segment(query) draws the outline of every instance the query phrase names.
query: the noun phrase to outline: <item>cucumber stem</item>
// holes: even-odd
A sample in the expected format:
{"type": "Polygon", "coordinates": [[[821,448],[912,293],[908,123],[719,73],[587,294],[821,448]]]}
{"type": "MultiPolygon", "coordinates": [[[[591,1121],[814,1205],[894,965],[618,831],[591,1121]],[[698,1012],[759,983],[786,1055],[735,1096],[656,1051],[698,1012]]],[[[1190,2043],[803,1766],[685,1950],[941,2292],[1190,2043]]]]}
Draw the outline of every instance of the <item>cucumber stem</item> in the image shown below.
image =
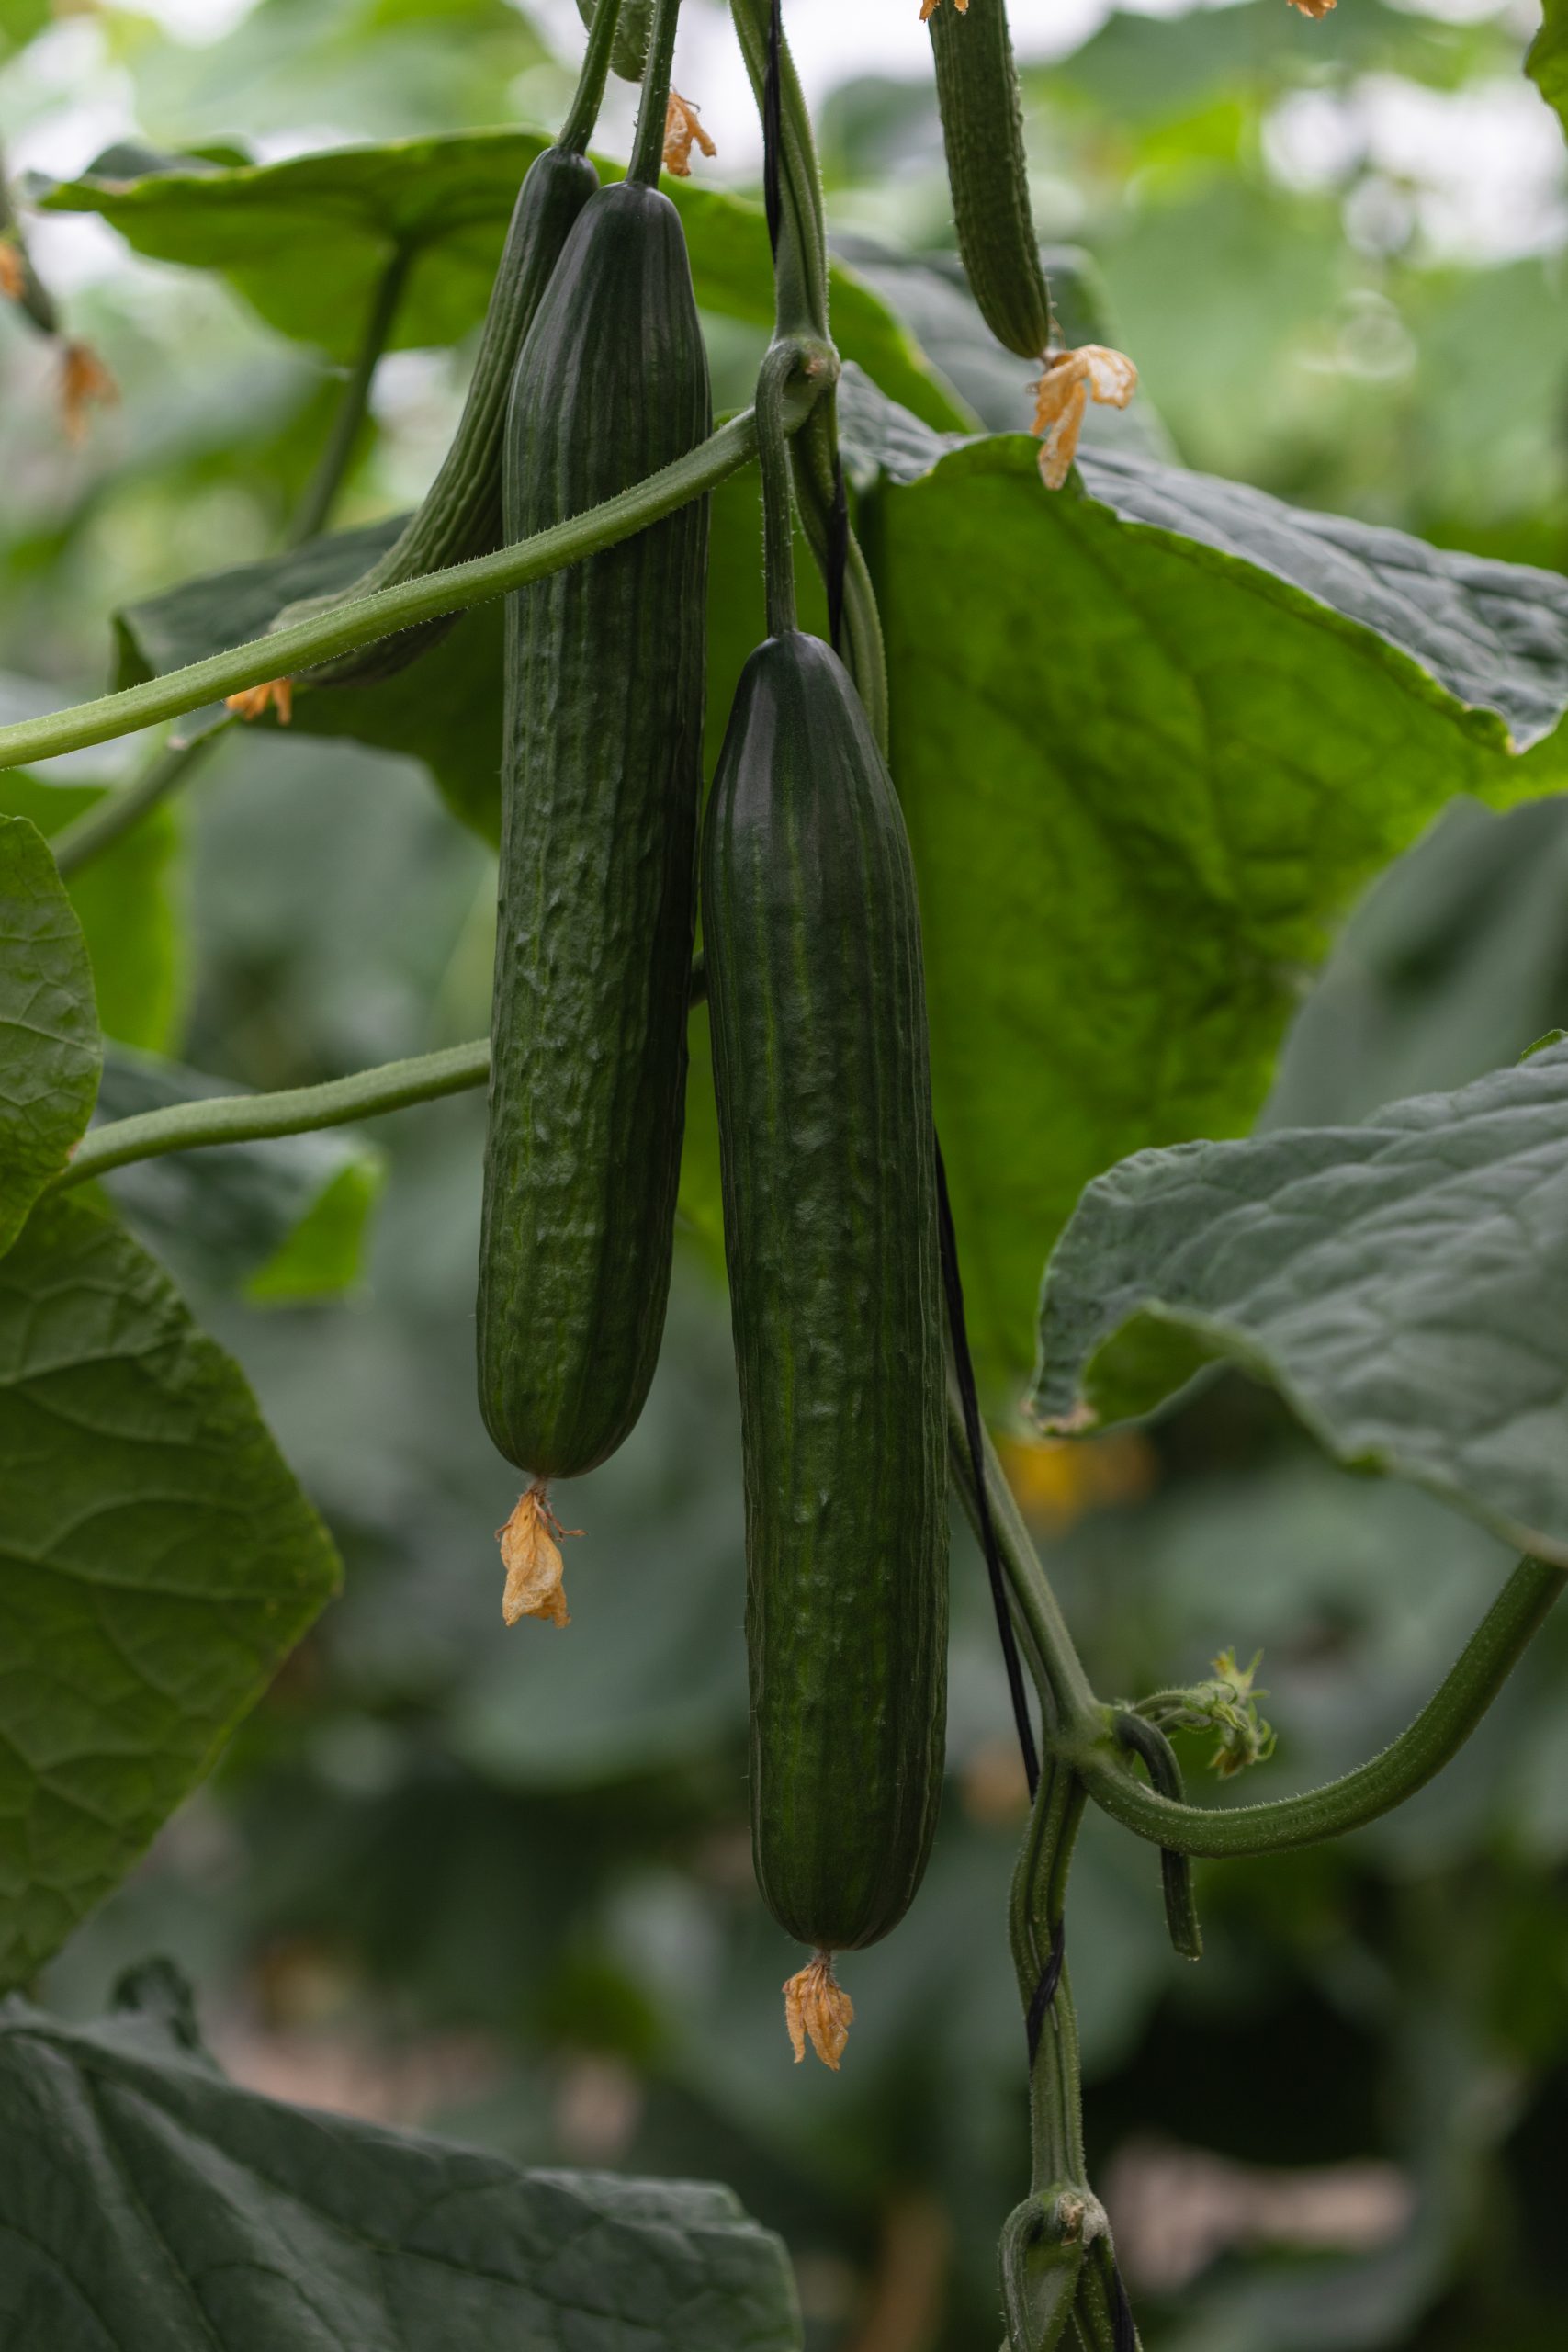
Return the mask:
{"type": "Polygon", "coordinates": [[[377,284],[356,355],[317,465],[288,532],[286,545],[294,547],[320,534],[352,461],[367,413],[373,377],[390,334],[412,257],[412,249],[401,244],[393,251],[377,284]]]}
{"type": "Polygon", "coordinates": [[[681,0],[656,0],[632,155],[626,179],[652,188],[657,186],[662,161],[673,52],[681,0]]]}
{"type": "Polygon", "coordinates": [[[802,366],[802,345],[792,342],[774,342],[765,356],[758,378],[755,403],[763,514],[763,553],[767,628],[770,637],[784,637],[797,628],[793,543],[794,521],[789,447],[783,412],[785,385],[802,366]]]}
{"type": "Polygon", "coordinates": [[[597,0],[576,90],[556,143],[563,151],[579,155],[584,154],[599,116],[620,13],[621,0],[597,0]]]}
{"type": "MultiPolygon", "coordinates": [[[[779,98],[781,227],[775,256],[776,315],[780,334],[808,334],[826,341],[829,331],[828,266],[820,178],[809,117],[786,41],[781,37],[779,44],[779,98]]],[[[771,0],[732,0],[732,17],[759,109],[764,106],[768,70],[771,0]]]]}

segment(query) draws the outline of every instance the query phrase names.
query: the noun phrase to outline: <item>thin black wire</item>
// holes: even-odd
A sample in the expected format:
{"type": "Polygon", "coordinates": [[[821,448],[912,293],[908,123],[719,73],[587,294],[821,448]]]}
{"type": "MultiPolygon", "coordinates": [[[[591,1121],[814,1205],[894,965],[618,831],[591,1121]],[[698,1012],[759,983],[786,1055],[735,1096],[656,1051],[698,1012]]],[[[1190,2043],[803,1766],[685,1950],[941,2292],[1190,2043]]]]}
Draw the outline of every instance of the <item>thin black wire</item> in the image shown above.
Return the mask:
{"type": "Polygon", "coordinates": [[[767,57],[762,96],[762,121],[764,142],[764,203],[772,253],[776,262],[782,222],[782,194],[781,0],[772,0],[768,29],[767,57]]]}
{"type": "Polygon", "coordinates": [[[1050,1951],[1032,1996],[1026,2015],[1026,2035],[1030,2065],[1032,2070],[1037,2056],[1045,2019],[1055,1996],[1062,1973],[1065,1956],[1065,1921],[1058,1919],[1054,1928],[1050,1951]]]}
{"type": "MultiPolygon", "coordinates": [[[[979,1407],[968,1340],[955,1232],[940,1140],[933,1137],[937,1180],[940,1251],[946,1306],[970,1461],[981,1543],[1006,1668],[1014,1720],[1032,1803],[1039,1792],[1040,1765],[986,1479],[979,1407]]],[[[1065,1924],[1059,1919],[1053,1932],[1052,1945],[1026,2011],[1026,2039],[1031,2067],[1034,2063],[1045,2020],[1061,1979],[1065,1951],[1065,1924]]]]}
{"type": "Polygon", "coordinates": [[[939,1140],[935,1146],[941,1261],[949,1324],[970,1461],[979,1532],[1008,1678],[1013,1714],[1031,1800],[1037,1794],[1040,1780],[1039,1758],[1028,1707],[1024,1679],[1007,1596],[1005,1576],[991,1511],[985,1472],[980,1411],[967,1336],[956,1239],[942,1156],[939,1140]]]}
{"type": "Polygon", "coordinates": [[[835,448],[833,462],[834,480],[832,503],[829,518],[826,579],[830,642],[835,652],[840,652],[843,616],[845,579],[849,549],[850,521],[846,487],[840,456],[835,448]]]}

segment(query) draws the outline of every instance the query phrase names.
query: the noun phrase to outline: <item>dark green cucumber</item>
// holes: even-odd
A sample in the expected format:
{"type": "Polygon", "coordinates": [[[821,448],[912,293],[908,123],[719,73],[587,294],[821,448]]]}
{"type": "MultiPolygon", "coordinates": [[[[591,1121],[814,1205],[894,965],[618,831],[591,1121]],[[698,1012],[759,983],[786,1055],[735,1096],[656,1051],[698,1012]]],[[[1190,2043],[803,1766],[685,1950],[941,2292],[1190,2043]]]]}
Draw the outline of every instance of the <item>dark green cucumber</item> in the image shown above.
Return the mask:
{"type": "Polygon", "coordinates": [[[919,1888],[938,1814],[943,1756],[946,1640],[946,1477],[934,1148],[918,908],[909,845],[890,779],[846,670],[823,642],[793,631],[766,640],[742,672],[713,789],[702,853],[705,954],[718,1110],[726,1246],[741,1399],[746,1502],[753,1842],[758,1881],[773,1917],[800,1940],[831,1951],[872,1943],[897,1923],[919,1888]]]}
{"type": "MultiPolygon", "coordinates": [[[[653,10],[653,0],[623,0],[610,63],[618,76],[628,81],[641,82],[646,66],[653,10]]],[[[595,11],[595,0],[578,0],[579,12],[585,25],[592,25],[595,11]]]]}
{"type": "MultiPolygon", "coordinates": [[[[682,1121],[703,718],[707,515],[705,500],[508,598],[500,896],[479,1310],[479,1399],[492,1440],[517,1466],[539,1476],[582,1473],[610,1454],[634,1426],[652,1375],[666,1306],[682,1121]]],[[[689,450],[711,430],[707,367],[679,216],[659,191],[629,180],[596,194],[574,228],[520,356],[506,435],[507,538],[526,537],[614,495],[689,450]]]]}
{"type": "MultiPolygon", "coordinates": [[[[453,442],[423,503],[394,543],[347,593],[358,597],[493,550],[502,539],[502,446],[508,402],[519,352],[570,232],[600,182],[587,156],[554,146],[537,156],[522,183],[495,278],[467,400],[453,442]]],[[[305,673],[311,685],[368,684],[397,673],[445,635],[459,616],[452,614],[407,629],[305,673]]],[[[297,602],[278,614],[275,628],[321,613],[343,601],[343,593],[297,602]]]]}
{"type": "Polygon", "coordinates": [[[1031,212],[1020,96],[1004,0],[970,0],[966,14],[959,14],[953,0],[941,0],[929,20],[956,234],[966,277],[987,326],[1004,345],[1024,358],[1041,358],[1050,339],[1050,302],[1031,212]]]}

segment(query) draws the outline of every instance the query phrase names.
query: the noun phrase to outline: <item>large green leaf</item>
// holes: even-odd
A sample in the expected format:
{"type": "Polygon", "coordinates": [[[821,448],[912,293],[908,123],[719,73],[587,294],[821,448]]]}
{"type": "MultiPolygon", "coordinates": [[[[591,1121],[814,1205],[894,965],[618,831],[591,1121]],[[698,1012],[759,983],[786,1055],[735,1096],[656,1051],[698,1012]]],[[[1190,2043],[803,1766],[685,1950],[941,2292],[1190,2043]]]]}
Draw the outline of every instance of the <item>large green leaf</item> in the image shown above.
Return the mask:
{"type": "Polygon", "coordinates": [[[10,2352],[102,2352],[110,2344],[165,2352],[794,2352],[800,2336],[784,2245],[746,2217],[729,2190],[700,2183],[525,2171],[505,2156],[273,2101],[225,2081],[201,2046],[183,1984],[157,1962],[121,1984],[118,2011],[95,2025],[69,2026],[15,1997],[0,2008],[0,2333],[10,2352]]]}
{"type": "Polygon", "coordinates": [[[875,492],[868,532],[887,637],[895,769],[921,879],[936,1098],[977,1340],[992,1381],[1016,1379],[1031,1358],[1030,1316],[1041,1263],[1086,1181],[1140,1146],[1246,1131],[1265,1099],[1276,1051],[1303,986],[1357,895],[1461,790],[1499,804],[1568,781],[1555,738],[1516,758],[1568,701],[1568,588],[1560,578],[1428,549],[1399,535],[1293,511],[1258,492],[1125,458],[1085,465],[1093,497],[1043,492],[1028,441],[1002,436],[950,451],[924,472],[875,492]]]}
{"type": "MultiPolygon", "coordinates": [[[[174,808],[158,808],[67,882],[67,894],[83,928],[91,962],[100,1025],[105,1035],[131,1046],[156,1050],[167,1046],[178,1009],[183,961],[177,910],[176,870],[180,826],[174,808]]],[[[46,783],[22,770],[0,771],[0,813],[28,820],[48,839],[104,797],[101,786],[46,783]]]]}
{"type": "Polygon", "coordinates": [[[1470,1510],[1517,1547],[1568,1565],[1568,1043],[1555,1043],[1461,1090],[1389,1104],[1358,1126],[1281,1130],[1244,1141],[1192,1144],[1138,1154],[1091,1183],[1049,1261],[1041,1303],[1039,1363],[1030,1404],[1042,1420],[1075,1424],[1145,1413],[1210,1361],[1230,1360],[1275,1386],[1328,1450],[1349,1467],[1393,1472],[1470,1510]]]}
{"type": "MultiPolygon", "coordinates": [[[[505,129],[331,150],[269,164],[220,166],[136,150],[114,151],[78,180],[56,187],[43,198],[44,209],[96,211],[152,257],[222,271],[270,324],[342,357],[351,356],[388,259],[400,246],[415,254],[390,340],[395,348],[454,343],[481,319],[520,181],[548,139],[541,132],[505,129]]],[[[764,327],[773,323],[772,271],[762,209],[728,193],[667,178],[662,185],[681,212],[701,306],[764,327]]],[[[865,368],[887,392],[940,428],[969,421],[891,311],[850,268],[832,266],[833,325],[841,351],[865,368]]],[[[625,165],[596,156],[603,176],[620,177],[625,165]]]]}
{"type": "MultiPolygon", "coordinates": [[[[359,1282],[371,1214],[383,1181],[383,1161],[374,1148],[337,1131],[217,1145],[130,1163],[101,1180],[130,1226],[180,1276],[220,1288],[240,1288],[256,1303],[286,1304],[343,1293],[359,1282]]],[[[245,1091],[169,1061],[119,1050],[107,1054],[96,1103],[99,1119],[122,1119],[188,1102],[245,1091]]]]}
{"type": "Polygon", "coordinates": [[[91,970],[82,933],[45,843],[36,828],[22,818],[0,818],[0,1252],[10,1247],[45,1183],[63,1167],[91,1115],[98,1083],[100,1056],[91,970]]]}
{"type": "Polygon", "coordinates": [[[127,1869],[165,1817],[208,1769],[218,1747],[335,1587],[338,1563],[328,1537],[280,1458],[236,1365],[194,1326],[166,1276],[121,1227],[66,1198],[41,1204],[0,1267],[0,1983],[24,1982],[127,1869]]]}

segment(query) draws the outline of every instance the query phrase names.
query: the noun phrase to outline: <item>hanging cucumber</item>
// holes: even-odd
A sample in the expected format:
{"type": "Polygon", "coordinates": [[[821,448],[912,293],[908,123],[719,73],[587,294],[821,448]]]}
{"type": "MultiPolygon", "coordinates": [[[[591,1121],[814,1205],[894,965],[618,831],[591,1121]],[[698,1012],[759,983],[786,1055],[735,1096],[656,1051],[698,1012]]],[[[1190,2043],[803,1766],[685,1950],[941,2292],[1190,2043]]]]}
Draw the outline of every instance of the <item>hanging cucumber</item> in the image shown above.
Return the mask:
{"type": "MultiPolygon", "coordinates": [[[[741,1403],[746,1506],[753,1846],[759,1884],[775,1919],[819,1956],[787,1989],[798,2055],[804,2032],[834,2065],[849,2015],[827,1956],[877,1940],[897,1923],[919,1888],[938,1814],[943,1757],[946,1632],[946,1472],[935,1167],[919,915],[911,855],[894,787],[848,673],[826,644],[795,629],[788,562],[788,467],[781,428],[763,431],[770,635],[741,673],[705,820],[702,869],[705,952],[717,1101],[726,1249],[741,1403]]],[[[765,368],[758,425],[775,409],[765,368]]]]}
{"type": "Polygon", "coordinates": [[[1052,312],[1031,211],[1020,96],[1004,0],[970,0],[963,14],[953,0],[942,0],[928,15],[954,220],[961,258],[976,302],[990,330],[1005,346],[1025,358],[1042,358],[1050,340],[1052,312]]]}
{"type": "MultiPolygon", "coordinates": [[[[424,499],[393,545],[347,591],[296,602],[277,615],[276,628],[329,609],[348,595],[356,598],[489,552],[502,544],[502,438],[519,351],[570,233],[600,181],[585,150],[598,115],[609,58],[624,5],[636,9],[637,0],[599,0],[574,100],[557,142],[536,158],[522,183],[495,277],[467,399],[453,442],[424,499]]],[[[450,615],[406,629],[306,673],[310,684],[366,684],[398,673],[445,635],[460,616],[450,615]]]]}
{"type": "MultiPolygon", "coordinates": [[[[480,1401],[500,1451],[537,1481],[588,1471],[615,1450],[638,1418],[653,1369],[665,1313],[682,1122],[703,719],[707,514],[705,500],[508,598],[499,922],[478,1322],[480,1401]]],[[[574,228],[520,356],[504,445],[507,538],[527,537],[614,495],[691,449],[712,426],[707,368],[680,220],[657,187],[676,0],[660,0],[630,176],[593,197],[574,228]]]]}

